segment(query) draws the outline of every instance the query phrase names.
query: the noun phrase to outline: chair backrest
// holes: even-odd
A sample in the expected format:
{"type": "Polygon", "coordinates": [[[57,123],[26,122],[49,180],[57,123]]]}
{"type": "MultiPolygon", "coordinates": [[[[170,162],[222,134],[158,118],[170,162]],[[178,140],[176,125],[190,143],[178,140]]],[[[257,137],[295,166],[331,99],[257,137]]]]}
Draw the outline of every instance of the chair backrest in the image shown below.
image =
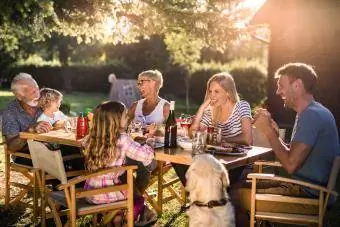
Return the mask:
{"type": "Polygon", "coordinates": [[[50,150],[41,142],[36,141],[32,140],[27,140],[34,168],[37,168],[48,173],[50,175],[60,180],[62,184],[63,184],[67,183],[67,179],[65,170],[62,157],[60,150],[56,150],[54,151],[50,150]]]}
{"type": "Polygon", "coordinates": [[[333,166],[330,174],[328,183],[327,188],[331,190],[334,190],[336,183],[336,182],[340,167],[340,156],[338,156],[334,159],[333,164],[333,166]]]}

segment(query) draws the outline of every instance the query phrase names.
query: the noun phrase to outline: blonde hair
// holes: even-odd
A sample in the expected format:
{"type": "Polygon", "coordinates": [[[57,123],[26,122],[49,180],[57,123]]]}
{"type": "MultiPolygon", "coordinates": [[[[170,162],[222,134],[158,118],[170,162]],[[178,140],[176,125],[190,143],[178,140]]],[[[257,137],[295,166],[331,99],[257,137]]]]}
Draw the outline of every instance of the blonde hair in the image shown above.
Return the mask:
{"type": "Polygon", "coordinates": [[[144,76],[150,78],[152,80],[156,81],[158,84],[158,91],[161,87],[162,89],[163,83],[163,77],[160,71],[158,70],[147,70],[142,72],[138,75],[138,79],[140,79],[141,76],[144,76]]]}
{"type": "MultiPolygon", "coordinates": [[[[216,82],[226,91],[231,102],[235,103],[239,101],[239,95],[238,95],[234,79],[233,78],[229,73],[225,72],[221,72],[221,73],[214,74],[208,81],[205,95],[205,99],[206,101],[209,97],[209,89],[212,82],[216,82]]],[[[214,126],[217,122],[217,120],[220,116],[222,111],[221,107],[216,107],[212,109],[212,123],[214,126]]]]}
{"type": "Polygon", "coordinates": [[[116,144],[120,136],[120,130],[122,115],[126,112],[126,108],[124,104],[120,102],[106,101],[97,106],[94,112],[93,121],[93,125],[89,133],[89,139],[87,144],[84,149],[85,163],[87,169],[92,171],[107,167],[108,164],[119,157],[120,153],[119,149],[117,149],[116,144]]]}
{"type": "Polygon", "coordinates": [[[39,106],[44,110],[50,107],[52,102],[59,101],[57,100],[62,100],[63,96],[59,91],[51,88],[44,88],[40,90],[40,97],[38,101],[38,106],[39,106]]]}

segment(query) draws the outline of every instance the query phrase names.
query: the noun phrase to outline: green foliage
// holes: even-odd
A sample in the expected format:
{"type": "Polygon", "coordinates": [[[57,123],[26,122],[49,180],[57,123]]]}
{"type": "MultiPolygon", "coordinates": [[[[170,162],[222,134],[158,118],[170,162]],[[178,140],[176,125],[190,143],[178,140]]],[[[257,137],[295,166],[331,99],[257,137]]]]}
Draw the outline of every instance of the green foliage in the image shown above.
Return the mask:
{"type": "Polygon", "coordinates": [[[166,35],[164,41],[167,46],[167,50],[172,58],[172,63],[177,64],[184,67],[187,71],[191,72],[194,64],[200,59],[201,51],[204,45],[201,40],[196,39],[192,36],[182,31],[176,33],[174,32],[166,35]]]}
{"type": "Polygon", "coordinates": [[[147,38],[155,34],[167,36],[180,31],[196,40],[200,40],[205,45],[224,51],[232,41],[244,34],[245,30],[237,28],[236,23],[241,19],[250,16],[249,11],[239,7],[238,3],[243,0],[218,1],[186,0],[157,1],[149,0],[116,1],[108,0],[70,0],[66,1],[46,0],[18,0],[16,1],[1,1],[0,5],[2,12],[0,16],[0,37],[4,42],[0,44],[0,48],[9,51],[18,50],[23,39],[29,39],[33,41],[38,41],[58,34],[64,36],[75,37],[78,43],[92,43],[96,41],[114,44],[136,42],[139,37],[147,38]]]}
{"type": "Polygon", "coordinates": [[[267,78],[265,72],[260,69],[262,68],[255,66],[251,66],[244,68],[233,68],[230,72],[234,77],[238,92],[242,98],[250,103],[252,107],[258,106],[266,96],[267,78]]]}

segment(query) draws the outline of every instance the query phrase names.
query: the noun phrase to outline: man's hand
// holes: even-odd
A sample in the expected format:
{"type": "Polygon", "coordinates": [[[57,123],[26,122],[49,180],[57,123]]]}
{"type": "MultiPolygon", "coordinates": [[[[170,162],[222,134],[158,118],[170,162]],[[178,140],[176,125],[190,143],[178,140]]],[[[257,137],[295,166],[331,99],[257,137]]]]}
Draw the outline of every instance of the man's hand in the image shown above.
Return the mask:
{"type": "Polygon", "coordinates": [[[43,121],[39,122],[35,125],[34,130],[35,132],[40,133],[46,133],[52,130],[53,128],[49,122],[48,122],[43,121]]]}
{"type": "Polygon", "coordinates": [[[258,129],[264,134],[267,135],[270,129],[274,129],[275,132],[275,130],[273,126],[277,127],[277,125],[273,120],[271,117],[270,113],[265,109],[260,109],[257,109],[255,114],[254,117],[253,122],[254,126],[258,129]]]}

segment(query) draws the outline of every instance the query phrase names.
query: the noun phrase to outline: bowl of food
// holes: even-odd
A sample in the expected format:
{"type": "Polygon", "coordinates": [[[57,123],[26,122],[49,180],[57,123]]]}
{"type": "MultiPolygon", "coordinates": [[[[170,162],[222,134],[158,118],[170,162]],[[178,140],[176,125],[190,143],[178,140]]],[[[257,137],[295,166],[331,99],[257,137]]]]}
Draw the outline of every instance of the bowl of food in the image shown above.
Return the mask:
{"type": "Polygon", "coordinates": [[[177,141],[178,146],[179,146],[185,150],[192,150],[192,139],[185,137],[180,137],[182,138],[178,138],[177,141]]]}

